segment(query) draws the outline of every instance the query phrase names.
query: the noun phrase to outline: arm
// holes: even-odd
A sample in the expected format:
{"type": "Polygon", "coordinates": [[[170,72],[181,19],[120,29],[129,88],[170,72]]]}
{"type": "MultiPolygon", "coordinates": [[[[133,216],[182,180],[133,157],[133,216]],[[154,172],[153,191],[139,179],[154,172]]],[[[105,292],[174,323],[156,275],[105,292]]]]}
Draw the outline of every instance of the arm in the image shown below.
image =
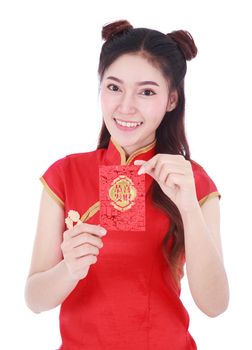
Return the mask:
{"type": "Polygon", "coordinates": [[[174,202],[180,212],[182,218],[184,229],[186,266],[189,285],[194,301],[203,312],[212,317],[216,316],[225,311],[228,305],[229,297],[229,290],[227,278],[223,262],[220,234],[220,216],[219,199],[216,197],[209,198],[200,208],[198,197],[202,197],[214,192],[218,193],[215,185],[204,170],[195,162],[188,161],[182,155],[162,154],[157,154],[148,161],[140,160],[134,160],[134,165],[142,165],[138,174],[146,173],[153,177],[158,183],[163,192],[174,202]],[[197,197],[197,195],[196,186],[199,193],[197,197]]]}
{"type": "Polygon", "coordinates": [[[56,203],[48,194],[44,189],[42,194],[37,229],[30,270],[27,280],[25,290],[25,297],[28,307],[33,311],[37,313],[53,308],[60,304],[74,288],[78,282],[70,277],[65,262],[62,257],[61,245],[62,241],[62,236],[64,229],[64,209],[56,203]]]}
{"type": "Polygon", "coordinates": [[[186,263],[186,268],[190,290],[193,298],[197,306],[206,314],[211,317],[217,316],[225,311],[228,305],[229,299],[229,291],[228,282],[224,266],[222,252],[220,233],[220,214],[219,199],[215,197],[206,201],[202,206],[195,207],[190,211],[181,213],[184,226],[186,263]]]}
{"type": "Polygon", "coordinates": [[[29,308],[37,313],[53,308],[62,303],[75,287],[80,279],[86,278],[91,264],[96,263],[99,250],[103,245],[101,238],[106,234],[106,230],[100,226],[84,223],[76,225],[71,229],[64,231],[65,224],[63,208],[57,204],[45,190],[42,194],[38,224],[37,232],[34,246],[30,272],[26,282],[25,295],[26,302],[29,308]]]}

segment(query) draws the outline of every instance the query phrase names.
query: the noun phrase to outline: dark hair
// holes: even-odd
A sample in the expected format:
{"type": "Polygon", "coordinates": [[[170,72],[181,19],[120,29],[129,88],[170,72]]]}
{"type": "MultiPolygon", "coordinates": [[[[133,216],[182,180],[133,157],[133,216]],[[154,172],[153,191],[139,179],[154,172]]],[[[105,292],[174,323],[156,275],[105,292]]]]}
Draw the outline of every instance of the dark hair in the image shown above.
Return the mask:
{"type": "MultiPolygon", "coordinates": [[[[145,28],[135,28],[126,20],[121,20],[105,25],[102,30],[102,37],[105,41],[101,49],[98,72],[101,81],[105,71],[120,55],[128,53],[136,53],[147,59],[151,64],[159,68],[166,79],[169,79],[171,90],[177,90],[178,96],[178,101],[175,109],[170,112],[166,112],[159,126],[156,131],[156,149],[157,153],[174,154],[184,155],[185,159],[190,160],[190,153],[188,144],[185,133],[184,120],[185,105],[184,86],[184,79],[187,68],[186,60],[189,60],[195,57],[198,52],[192,37],[189,32],[182,30],[174,31],[168,34],[162,33],[156,30],[145,28]]],[[[176,282],[179,283],[182,271],[180,270],[181,266],[180,259],[184,257],[184,231],[182,219],[179,211],[176,205],[165,195],[156,181],[154,179],[151,189],[151,194],[154,205],[162,209],[171,218],[171,225],[169,230],[164,238],[162,246],[164,256],[172,271],[176,282]],[[172,239],[172,245],[168,253],[167,245],[172,239]]],[[[103,120],[97,148],[107,148],[110,140],[110,134],[103,120]]]]}

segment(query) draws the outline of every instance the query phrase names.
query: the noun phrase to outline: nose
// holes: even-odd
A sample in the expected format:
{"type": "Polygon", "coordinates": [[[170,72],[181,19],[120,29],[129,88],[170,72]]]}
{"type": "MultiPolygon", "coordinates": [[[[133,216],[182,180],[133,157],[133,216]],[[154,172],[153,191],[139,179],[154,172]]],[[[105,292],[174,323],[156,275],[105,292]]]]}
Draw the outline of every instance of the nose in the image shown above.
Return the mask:
{"type": "Polygon", "coordinates": [[[125,92],[122,96],[119,104],[119,108],[118,108],[121,114],[131,114],[135,113],[136,110],[134,98],[130,92],[125,92]]]}

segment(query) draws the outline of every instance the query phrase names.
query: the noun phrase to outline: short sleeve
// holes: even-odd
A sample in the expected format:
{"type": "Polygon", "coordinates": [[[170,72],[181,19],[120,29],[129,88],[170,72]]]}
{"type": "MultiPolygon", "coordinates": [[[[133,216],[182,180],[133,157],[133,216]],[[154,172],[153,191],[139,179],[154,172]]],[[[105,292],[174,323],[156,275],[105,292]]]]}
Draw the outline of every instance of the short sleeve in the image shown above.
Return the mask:
{"type": "Polygon", "coordinates": [[[199,202],[200,206],[201,206],[209,199],[213,197],[217,197],[221,198],[221,195],[215,183],[212,179],[208,174],[204,168],[194,161],[192,161],[192,167],[194,175],[197,198],[199,202]]]}
{"type": "Polygon", "coordinates": [[[58,204],[62,207],[64,207],[65,203],[65,183],[64,179],[65,179],[66,157],[61,159],[60,159],[53,163],[45,172],[40,178],[40,180],[48,193],[56,202],[58,204]]]}

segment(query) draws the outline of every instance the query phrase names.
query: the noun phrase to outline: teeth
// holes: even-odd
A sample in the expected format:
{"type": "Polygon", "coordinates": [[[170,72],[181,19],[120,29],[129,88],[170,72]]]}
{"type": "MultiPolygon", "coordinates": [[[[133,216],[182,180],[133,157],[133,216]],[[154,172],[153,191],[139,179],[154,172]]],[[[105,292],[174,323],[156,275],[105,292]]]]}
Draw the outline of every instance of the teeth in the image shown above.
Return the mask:
{"type": "Polygon", "coordinates": [[[140,125],[142,123],[140,122],[136,123],[124,122],[120,121],[116,119],[115,119],[118,124],[126,127],[135,127],[140,125]]]}

